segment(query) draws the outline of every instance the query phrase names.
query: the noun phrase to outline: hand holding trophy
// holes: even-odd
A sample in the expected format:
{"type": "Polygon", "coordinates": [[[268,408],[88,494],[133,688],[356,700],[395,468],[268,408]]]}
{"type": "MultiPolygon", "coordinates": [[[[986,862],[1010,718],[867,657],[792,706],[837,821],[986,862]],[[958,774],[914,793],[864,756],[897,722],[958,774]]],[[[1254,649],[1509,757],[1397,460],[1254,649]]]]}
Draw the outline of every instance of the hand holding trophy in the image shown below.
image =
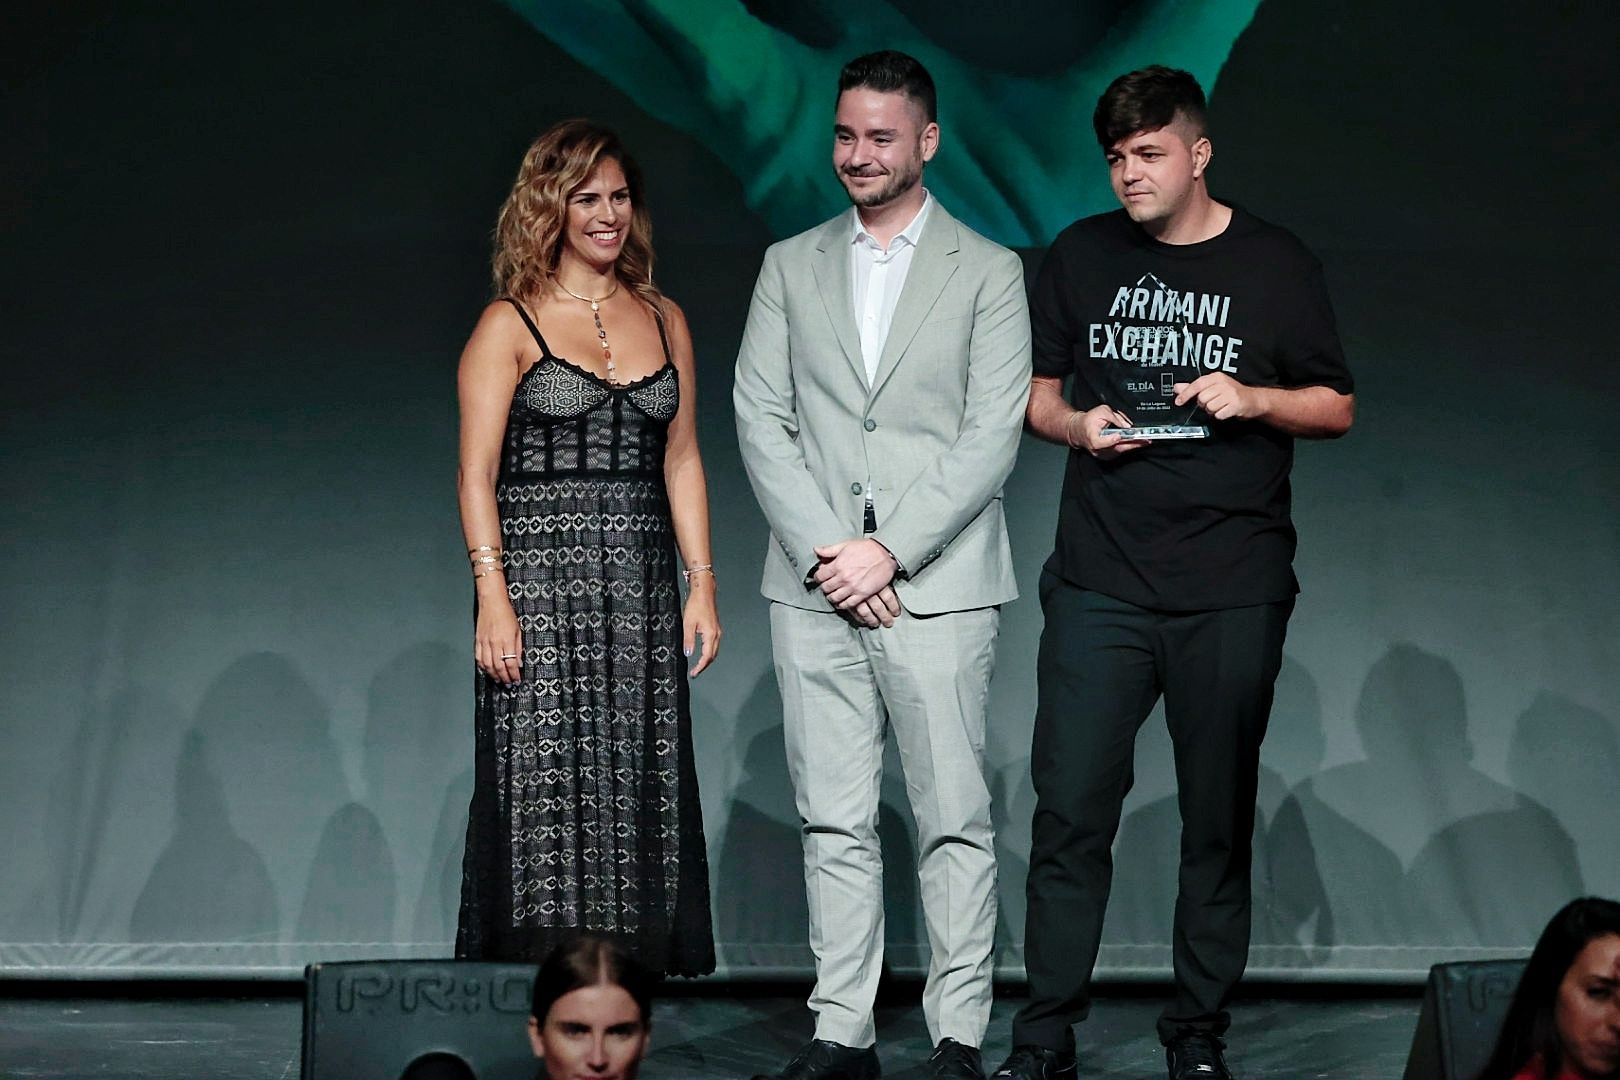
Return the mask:
{"type": "MultiPolygon", "coordinates": [[[[1125,414],[1147,422],[1102,428],[1103,436],[1120,435],[1134,441],[1152,441],[1207,438],[1210,434],[1209,426],[1191,421],[1204,417],[1205,411],[1197,394],[1184,394],[1185,390],[1213,376],[1204,376],[1191,384],[1178,382],[1176,370],[1167,365],[1122,365],[1122,377],[1114,379],[1112,388],[1124,402],[1125,414]]],[[[1227,381],[1236,384],[1229,376],[1220,376],[1227,381]]]]}

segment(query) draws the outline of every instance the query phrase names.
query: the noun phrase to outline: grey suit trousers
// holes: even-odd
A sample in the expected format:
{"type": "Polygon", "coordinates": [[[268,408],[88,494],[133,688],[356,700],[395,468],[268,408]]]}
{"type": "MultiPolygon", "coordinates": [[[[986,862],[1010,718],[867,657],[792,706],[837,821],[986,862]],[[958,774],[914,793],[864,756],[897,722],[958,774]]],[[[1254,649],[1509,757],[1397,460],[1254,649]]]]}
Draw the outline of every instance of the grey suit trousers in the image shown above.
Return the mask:
{"type": "Polygon", "coordinates": [[[931,1041],[950,1037],[968,1046],[980,1046],[989,1019],[996,892],[990,797],[983,770],[987,700],[1000,612],[994,607],[927,616],[904,613],[892,628],[869,630],[852,626],[837,614],[771,604],[774,664],[783,702],[786,754],[802,824],[810,939],[818,978],[809,1003],[816,1017],[816,1037],[856,1047],[874,1043],[873,1004],[881,967],[884,931],[881,854],[876,831],[886,722],[893,727],[918,835],[918,878],[932,957],[922,1003],[931,1041]]]}

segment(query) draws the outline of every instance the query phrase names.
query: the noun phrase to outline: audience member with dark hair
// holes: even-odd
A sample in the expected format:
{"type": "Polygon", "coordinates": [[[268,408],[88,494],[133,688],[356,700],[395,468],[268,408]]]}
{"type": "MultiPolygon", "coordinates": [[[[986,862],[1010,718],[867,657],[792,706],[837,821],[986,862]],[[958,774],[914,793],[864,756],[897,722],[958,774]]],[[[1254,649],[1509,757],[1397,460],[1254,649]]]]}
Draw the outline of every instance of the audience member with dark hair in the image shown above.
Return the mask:
{"type": "Polygon", "coordinates": [[[465,1061],[451,1053],[434,1052],[425,1055],[411,1062],[397,1080],[477,1080],[476,1075],[465,1061]]]}
{"type": "Polygon", "coordinates": [[[536,976],[528,1032],[535,1056],[543,1060],[547,1080],[634,1080],[649,1043],[653,975],[618,943],[584,934],[555,948],[542,963],[536,976]]]}
{"type": "Polygon", "coordinates": [[[1513,999],[1491,1059],[1477,1080],[1617,1080],[1620,1076],[1620,903],[1590,896],[1570,902],[1552,918],[1538,940],[1513,999]]]}
{"type": "Polygon", "coordinates": [[[1078,1070],[1073,1029],[1090,1011],[1092,974],[1102,936],[1122,804],[1132,782],[1132,749],[1137,732],[1160,699],[1173,748],[1181,832],[1172,940],[1175,995],[1157,1022],[1170,1080],[1231,1080],[1224,1054],[1231,996],[1247,965],[1251,923],[1251,844],[1261,751],[1296,588],[1290,476],[1296,440],[1336,438],[1354,421],[1354,394],[1320,263],[1294,235],[1212,195],[1207,174],[1214,154],[1203,91],[1191,73],[1155,64],[1117,77],[1096,103],[1094,129],[1120,209],[1082,219],[1059,233],[1046,255],[1030,299],[1034,359],[1026,422],[1031,433],[1069,449],[1055,547],[1038,584],[1045,623],[1036,661],[1037,699],[1030,770],[1036,795],[1026,893],[1025,954],[1030,996],[1013,1020],[1013,1051],[994,1080],[1072,1080],[1078,1070]]]}

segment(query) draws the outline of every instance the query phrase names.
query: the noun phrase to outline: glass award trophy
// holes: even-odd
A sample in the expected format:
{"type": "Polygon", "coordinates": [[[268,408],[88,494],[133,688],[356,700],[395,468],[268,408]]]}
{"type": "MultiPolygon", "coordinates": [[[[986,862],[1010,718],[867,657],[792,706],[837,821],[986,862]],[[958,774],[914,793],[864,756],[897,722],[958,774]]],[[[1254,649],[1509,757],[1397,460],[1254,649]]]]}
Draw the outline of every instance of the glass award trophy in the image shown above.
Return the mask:
{"type": "Polygon", "coordinates": [[[1111,426],[1102,428],[1102,435],[1121,435],[1128,439],[1149,441],[1208,438],[1210,434],[1206,416],[1195,402],[1178,407],[1175,403],[1175,384],[1193,381],[1199,372],[1170,365],[1146,365],[1134,362],[1121,362],[1111,365],[1109,391],[1105,396],[1106,403],[1129,418],[1133,426],[1124,428],[1111,426]]]}

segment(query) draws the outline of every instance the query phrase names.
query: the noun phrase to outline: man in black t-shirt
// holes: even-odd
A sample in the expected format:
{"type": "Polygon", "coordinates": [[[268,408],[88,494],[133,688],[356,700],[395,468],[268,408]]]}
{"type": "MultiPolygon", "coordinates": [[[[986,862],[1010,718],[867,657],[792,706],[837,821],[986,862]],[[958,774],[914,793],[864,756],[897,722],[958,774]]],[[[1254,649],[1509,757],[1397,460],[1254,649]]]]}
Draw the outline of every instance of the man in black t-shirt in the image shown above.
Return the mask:
{"type": "Polygon", "coordinates": [[[1014,1019],[1013,1053],[994,1078],[1070,1078],[1076,1074],[1072,1025],[1085,1017],[1111,877],[1111,847],[1131,780],[1134,734],[1161,695],[1172,740],[1183,829],[1173,943],[1176,996],[1157,1024],[1172,1080],[1230,1077],[1223,1056],[1227,999],[1246,965],[1250,923],[1250,855],[1259,755],[1295,592],[1289,481],[1294,437],[1332,438],[1349,429],[1355,404],[1319,262],[1291,234],[1210,197],[1204,177],[1211,157],[1202,89],[1188,73],[1154,66],[1116,78],[1098,102],[1094,123],[1122,210],[1077,221],[1057,237],[1044,261],[1031,300],[1035,367],[1026,423],[1037,436],[1070,446],[1055,548],[1039,583],[1045,622],[1040,648],[1032,772],[1037,798],[1027,890],[1026,961],[1031,997],[1014,1019]],[[1131,436],[1131,427],[1203,426],[1206,438],[1163,440],[1131,436]]]}

